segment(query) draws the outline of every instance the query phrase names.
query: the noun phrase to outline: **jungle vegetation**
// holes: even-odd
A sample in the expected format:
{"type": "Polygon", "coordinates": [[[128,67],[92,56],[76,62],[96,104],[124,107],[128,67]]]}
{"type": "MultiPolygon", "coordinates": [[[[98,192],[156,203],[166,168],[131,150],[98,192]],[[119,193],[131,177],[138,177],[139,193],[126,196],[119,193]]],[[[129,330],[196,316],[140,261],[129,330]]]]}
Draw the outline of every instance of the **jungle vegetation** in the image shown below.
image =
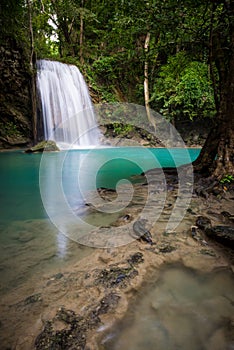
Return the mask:
{"type": "Polygon", "coordinates": [[[85,76],[98,101],[107,102],[130,102],[144,105],[157,111],[173,123],[181,119],[198,120],[211,120],[213,126],[199,157],[194,163],[195,169],[220,177],[226,174],[233,174],[234,148],[233,142],[234,130],[234,0],[162,0],[116,0],[110,1],[98,0],[4,0],[0,3],[2,9],[1,24],[2,30],[1,43],[10,38],[27,49],[29,68],[34,65],[36,58],[50,58],[77,65],[85,76]]]}

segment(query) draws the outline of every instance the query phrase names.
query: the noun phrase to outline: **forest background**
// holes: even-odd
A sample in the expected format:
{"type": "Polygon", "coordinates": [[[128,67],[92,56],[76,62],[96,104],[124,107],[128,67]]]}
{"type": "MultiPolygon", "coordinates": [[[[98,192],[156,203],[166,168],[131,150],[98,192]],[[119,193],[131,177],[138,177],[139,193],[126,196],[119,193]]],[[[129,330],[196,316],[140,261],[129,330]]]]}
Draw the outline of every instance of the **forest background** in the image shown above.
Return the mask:
{"type": "Polygon", "coordinates": [[[205,1],[181,0],[164,0],[134,1],[116,0],[112,1],[94,0],[2,0],[1,5],[1,126],[0,138],[3,145],[16,136],[21,140],[37,139],[35,68],[36,59],[47,58],[77,65],[88,83],[92,97],[95,102],[128,102],[144,105],[157,111],[176,126],[181,121],[200,122],[210,126],[211,130],[200,156],[195,164],[198,170],[211,172],[216,175],[233,174],[234,96],[234,0],[211,0],[205,1]]]}

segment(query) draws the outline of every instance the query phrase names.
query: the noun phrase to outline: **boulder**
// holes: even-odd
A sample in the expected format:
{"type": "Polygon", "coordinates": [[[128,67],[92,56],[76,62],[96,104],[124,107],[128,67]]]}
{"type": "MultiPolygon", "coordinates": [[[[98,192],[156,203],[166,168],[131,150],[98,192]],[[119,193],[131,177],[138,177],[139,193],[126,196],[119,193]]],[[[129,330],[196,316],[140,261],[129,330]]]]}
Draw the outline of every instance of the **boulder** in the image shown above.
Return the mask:
{"type": "Polygon", "coordinates": [[[25,153],[29,153],[42,152],[46,151],[47,152],[60,151],[60,150],[54,141],[49,140],[47,141],[43,141],[32,147],[26,150],[25,153]]]}
{"type": "Polygon", "coordinates": [[[199,216],[196,221],[196,224],[198,228],[204,231],[207,236],[228,247],[234,249],[234,228],[233,226],[223,225],[219,225],[213,226],[210,219],[204,216],[199,216]]]}
{"type": "Polygon", "coordinates": [[[196,221],[196,226],[201,229],[204,230],[209,229],[211,226],[211,220],[208,218],[204,216],[198,216],[197,220],[196,221]]]}
{"type": "Polygon", "coordinates": [[[234,249],[234,227],[218,225],[219,226],[215,226],[209,227],[205,229],[205,233],[210,237],[218,242],[223,244],[224,245],[229,247],[230,248],[234,249]]]}

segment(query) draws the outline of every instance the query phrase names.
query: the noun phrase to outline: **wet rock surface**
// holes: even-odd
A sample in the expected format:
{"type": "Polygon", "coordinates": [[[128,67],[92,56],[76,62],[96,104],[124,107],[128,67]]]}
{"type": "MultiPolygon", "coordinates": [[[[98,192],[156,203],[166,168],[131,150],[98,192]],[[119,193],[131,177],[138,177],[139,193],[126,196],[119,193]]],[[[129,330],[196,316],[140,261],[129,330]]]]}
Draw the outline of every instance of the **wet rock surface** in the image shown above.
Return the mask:
{"type": "Polygon", "coordinates": [[[211,221],[209,218],[203,216],[199,216],[196,221],[197,226],[204,231],[207,236],[222,244],[227,246],[232,249],[234,249],[234,226],[218,225],[212,226],[211,221]]]}
{"type": "Polygon", "coordinates": [[[208,236],[216,240],[216,241],[228,246],[230,248],[234,249],[234,227],[226,226],[214,226],[206,229],[205,232],[208,236]]]}
{"type": "Polygon", "coordinates": [[[103,143],[108,145],[119,146],[127,146],[133,143],[139,144],[139,142],[142,146],[153,147],[164,147],[162,141],[152,133],[142,128],[135,126],[130,125],[130,129],[126,128],[126,124],[121,123],[115,124],[117,123],[108,123],[102,126],[103,136],[103,143]]]}
{"type": "MultiPolygon", "coordinates": [[[[205,231],[211,228],[226,226],[233,227],[230,219],[233,215],[233,190],[223,192],[221,198],[212,192],[207,198],[194,192],[189,208],[185,212],[183,219],[179,226],[173,231],[167,230],[166,226],[178,195],[178,180],[176,174],[166,173],[167,186],[151,192],[150,197],[154,216],[161,204],[160,195],[167,190],[166,198],[159,216],[155,223],[148,227],[151,221],[149,216],[144,228],[150,231],[154,245],[138,239],[133,239],[129,244],[115,247],[111,246],[101,249],[93,249],[77,262],[73,261],[62,268],[54,269],[48,273],[42,270],[38,277],[25,283],[2,293],[1,301],[0,332],[2,340],[1,345],[3,350],[10,348],[19,350],[44,349],[79,349],[92,350],[101,349],[100,342],[105,331],[111,327],[125,315],[129,302],[133,302],[136,294],[151,277],[152,271],[157,274],[165,263],[179,263],[188,268],[208,273],[216,269],[232,267],[234,262],[234,257],[230,248],[217,245],[205,231]],[[195,231],[191,228],[196,226],[195,231]]],[[[109,236],[113,232],[113,238],[117,228],[129,235],[133,234],[133,225],[138,219],[148,194],[148,185],[144,182],[146,178],[142,174],[142,182],[135,185],[135,192],[131,203],[111,222],[104,228],[99,228],[100,231],[105,230],[109,236]],[[129,225],[127,232],[125,224],[129,225]]],[[[24,241],[20,253],[20,259],[25,249],[34,249],[33,245],[38,236],[36,230],[31,239],[24,241]]],[[[106,189],[100,189],[101,195],[107,203],[116,198],[116,192],[106,189]]],[[[55,251],[40,252],[45,259],[53,259],[55,251]]],[[[89,215],[93,215],[94,209],[89,206],[85,206],[84,211],[89,215]]],[[[15,260],[15,268],[24,261],[15,260]]],[[[38,222],[38,229],[42,229],[43,225],[38,222]]],[[[96,239],[94,234],[91,239],[96,239]]]]}
{"type": "Polygon", "coordinates": [[[45,322],[43,330],[37,337],[35,341],[35,349],[39,350],[46,349],[56,349],[60,350],[73,349],[89,349],[86,345],[89,332],[101,325],[102,325],[102,316],[110,313],[115,313],[115,310],[118,306],[121,296],[113,289],[118,288],[125,288],[129,285],[129,280],[134,277],[138,273],[134,266],[136,266],[144,261],[140,252],[128,257],[127,261],[128,267],[122,268],[115,267],[99,271],[95,269],[92,275],[86,274],[85,278],[90,288],[92,288],[88,281],[94,277],[94,285],[98,287],[102,286],[105,287],[104,292],[104,296],[90,305],[87,304],[84,310],[79,314],[70,309],[67,309],[63,307],[57,310],[55,317],[45,322]],[[110,293],[107,289],[111,289],[110,293]]]}
{"type": "Polygon", "coordinates": [[[127,260],[127,265],[126,263],[123,267],[115,266],[114,266],[108,269],[104,269],[100,271],[97,272],[97,277],[95,278],[95,282],[98,286],[100,284],[108,288],[120,287],[121,288],[126,288],[128,283],[129,283],[129,280],[134,278],[138,275],[138,271],[136,268],[137,265],[144,262],[143,255],[142,253],[138,252],[130,256],[127,260]]]}
{"type": "MultiPolygon", "coordinates": [[[[115,123],[107,123],[101,126],[102,131],[104,140],[102,141],[106,144],[110,144],[116,146],[125,146],[130,145],[134,142],[143,146],[152,147],[164,147],[164,145],[160,139],[155,136],[153,130],[150,132],[137,126],[126,128],[126,124],[118,123],[118,125],[115,123]]],[[[177,121],[175,126],[177,130],[178,130],[184,141],[188,147],[198,147],[203,145],[207,137],[212,124],[212,120],[205,121],[204,119],[201,121],[193,121],[193,122],[186,120],[177,121]]]]}
{"type": "Polygon", "coordinates": [[[120,297],[114,293],[109,293],[90,311],[86,317],[83,317],[77,314],[73,310],[69,310],[63,307],[58,310],[55,316],[52,320],[46,321],[43,331],[37,336],[35,343],[35,349],[39,350],[52,349],[61,350],[82,349],[86,349],[87,335],[88,330],[96,328],[101,323],[100,316],[105,314],[117,307],[120,297]]]}
{"type": "Polygon", "coordinates": [[[1,77],[0,84],[0,113],[1,117],[0,126],[0,148],[4,149],[22,147],[30,143],[33,137],[32,132],[32,107],[30,91],[30,85],[31,77],[28,66],[28,55],[26,47],[24,44],[16,43],[15,40],[8,37],[1,41],[0,48],[0,57],[1,61],[0,70],[1,77]]]}

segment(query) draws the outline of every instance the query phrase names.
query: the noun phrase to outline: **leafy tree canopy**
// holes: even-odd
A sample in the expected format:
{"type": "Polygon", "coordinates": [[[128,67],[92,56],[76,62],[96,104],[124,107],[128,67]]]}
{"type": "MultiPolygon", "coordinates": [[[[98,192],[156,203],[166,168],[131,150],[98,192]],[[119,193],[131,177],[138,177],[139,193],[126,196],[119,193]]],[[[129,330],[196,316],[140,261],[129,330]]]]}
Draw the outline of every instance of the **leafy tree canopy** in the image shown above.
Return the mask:
{"type": "Polygon", "coordinates": [[[155,83],[151,100],[153,107],[169,119],[181,119],[187,117],[192,120],[196,118],[213,117],[215,113],[215,107],[213,90],[211,82],[208,75],[208,69],[207,64],[197,61],[193,61],[183,50],[176,55],[169,57],[167,64],[162,66],[159,72],[158,78],[155,83]]]}

